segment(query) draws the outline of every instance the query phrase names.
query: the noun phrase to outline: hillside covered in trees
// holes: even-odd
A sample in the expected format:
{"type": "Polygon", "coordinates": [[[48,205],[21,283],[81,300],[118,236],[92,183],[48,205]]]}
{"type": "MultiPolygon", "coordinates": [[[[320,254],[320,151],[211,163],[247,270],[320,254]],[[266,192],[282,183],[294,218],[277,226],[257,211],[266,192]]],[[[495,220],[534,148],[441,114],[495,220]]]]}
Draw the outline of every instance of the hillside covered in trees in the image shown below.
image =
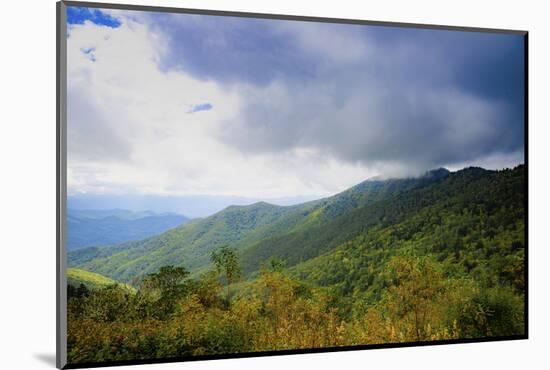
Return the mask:
{"type": "MultiPolygon", "coordinates": [[[[231,206],[207,218],[194,220],[189,223],[141,241],[125,243],[108,247],[95,247],[69,252],[69,264],[106,275],[118,280],[129,282],[136,276],[158,271],[163,265],[181,265],[193,271],[208,269],[211,262],[209,257],[212,250],[228,244],[239,252],[251,249],[247,254],[252,258],[252,253],[262,253],[257,259],[269,258],[271,248],[268,243],[278,244],[278,248],[292,248],[303,239],[328,225],[338,226],[338,219],[345,223],[348,217],[355,217],[349,212],[389,198],[397,194],[432,184],[448,175],[448,171],[442,169],[430,172],[419,178],[386,180],[388,181],[368,180],[332,197],[293,206],[284,207],[261,202],[246,206],[231,206]],[[298,240],[285,240],[298,237],[298,240]]],[[[345,240],[353,233],[358,232],[361,225],[354,221],[349,231],[342,233],[332,228],[329,232],[332,246],[337,242],[345,240]]],[[[257,270],[259,265],[255,260],[247,262],[246,271],[257,270]]],[[[301,244],[300,249],[306,249],[301,244]]]]}
{"type": "MultiPolygon", "coordinates": [[[[490,171],[479,168],[469,168],[451,173],[443,169],[432,171],[419,178],[366,181],[336,196],[289,207],[283,207],[262,203],[241,207],[232,206],[210,217],[194,221],[145,240],[100,248],[87,248],[69,253],[69,264],[74,267],[68,303],[68,354],[70,363],[82,363],[327,347],[523,335],[525,331],[524,315],[525,261],[525,182],[524,165],[510,170],[490,171]],[[112,284],[87,285],[83,271],[104,275],[102,279],[114,279],[112,284]],[[131,290],[115,281],[133,285],[131,290]]],[[[107,282],[92,274],[93,281],[107,282]]]]}

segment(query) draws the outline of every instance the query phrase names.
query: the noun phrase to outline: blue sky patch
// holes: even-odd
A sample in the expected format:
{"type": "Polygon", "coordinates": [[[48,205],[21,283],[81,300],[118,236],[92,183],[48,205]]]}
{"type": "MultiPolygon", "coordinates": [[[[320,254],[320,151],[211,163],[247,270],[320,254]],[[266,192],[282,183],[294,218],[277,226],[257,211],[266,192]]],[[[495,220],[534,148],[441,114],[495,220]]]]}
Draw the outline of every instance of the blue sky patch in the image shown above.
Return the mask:
{"type": "Polygon", "coordinates": [[[67,7],[67,20],[68,24],[84,24],[84,22],[88,20],[95,24],[109,27],[116,28],[120,26],[121,22],[117,19],[97,9],[94,9],[82,7],[67,7]]]}
{"type": "Polygon", "coordinates": [[[213,105],[209,103],[205,103],[201,104],[193,105],[189,111],[187,112],[190,113],[195,113],[201,111],[207,111],[212,109],[213,107],[213,105]]]}
{"type": "Polygon", "coordinates": [[[96,48],[92,47],[90,48],[81,48],[81,52],[86,55],[89,60],[93,62],[97,61],[96,60],[95,53],[94,55],[95,49],[96,48]]]}

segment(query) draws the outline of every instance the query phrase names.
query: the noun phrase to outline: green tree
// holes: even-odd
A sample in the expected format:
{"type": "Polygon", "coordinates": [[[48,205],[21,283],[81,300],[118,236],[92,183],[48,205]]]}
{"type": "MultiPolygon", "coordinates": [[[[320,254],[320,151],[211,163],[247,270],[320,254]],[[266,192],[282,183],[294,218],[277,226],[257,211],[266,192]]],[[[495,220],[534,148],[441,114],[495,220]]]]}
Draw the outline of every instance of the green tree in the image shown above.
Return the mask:
{"type": "Polygon", "coordinates": [[[263,263],[261,268],[262,272],[282,272],[285,270],[286,266],[286,261],[283,259],[277,256],[272,256],[264,263],[263,263]]]}
{"type": "Polygon", "coordinates": [[[163,317],[173,312],[177,300],[185,296],[188,292],[190,288],[190,282],[188,279],[189,272],[183,267],[164,266],[156,273],[148,274],[143,281],[141,285],[140,294],[151,297],[158,309],[159,316],[163,317]]]}
{"type": "Polygon", "coordinates": [[[230,247],[226,245],[212,252],[211,257],[216,269],[219,274],[225,274],[226,282],[227,295],[227,299],[228,305],[230,305],[231,297],[230,285],[236,281],[241,277],[241,269],[239,263],[238,257],[234,249],[230,248],[230,247]]]}

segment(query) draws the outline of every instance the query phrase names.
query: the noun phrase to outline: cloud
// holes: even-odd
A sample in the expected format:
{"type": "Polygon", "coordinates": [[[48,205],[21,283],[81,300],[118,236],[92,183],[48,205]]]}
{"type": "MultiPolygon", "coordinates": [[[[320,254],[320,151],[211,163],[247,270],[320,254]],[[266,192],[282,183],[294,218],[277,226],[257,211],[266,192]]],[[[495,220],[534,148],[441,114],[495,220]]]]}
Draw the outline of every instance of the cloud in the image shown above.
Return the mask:
{"type": "Polygon", "coordinates": [[[495,34],[288,21],[181,15],[154,15],[145,17],[153,28],[165,36],[167,48],[160,61],[161,68],[172,71],[184,71],[200,79],[213,80],[238,90],[244,104],[236,120],[225,120],[222,130],[216,134],[223,143],[249,155],[287,152],[302,149],[310,150],[370,169],[400,175],[423,172],[432,167],[447,166],[497,154],[522,151],[524,106],[523,43],[521,36],[495,34]]]}
{"type": "Polygon", "coordinates": [[[110,115],[101,108],[102,103],[87,89],[82,86],[78,86],[70,85],[68,91],[68,110],[67,114],[68,126],[68,152],[70,156],[69,161],[101,161],[110,162],[114,161],[127,160],[130,156],[133,149],[131,143],[125,137],[125,133],[117,129],[116,124],[110,115]]]}
{"type": "Polygon", "coordinates": [[[498,35],[507,39],[507,43],[493,35],[489,37],[432,31],[434,37],[422,33],[419,40],[400,39],[394,34],[379,34],[377,39],[359,32],[333,33],[316,32],[322,25],[297,24],[291,28],[285,27],[285,31],[295,33],[305,54],[314,53],[318,56],[315,77],[305,83],[301,80],[274,79],[266,86],[243,86],[241,94],[248,96],[237,121],[227,120],[219,136],[222,141],[248,153],[268,153],[293,151],[298,148],[312,150],[348,163],[357,163],[385,175],[401,176],[421,173],[431,168],[449,166],[495,155],[521,152],[523,148],[523,70],[518,62],[523,56],[519,37],[498,35]],[[491,58],[492,64],[469,59],[491,58]],[[460,56],[458,64],[452,60],[454,56],[460,56]],[[342,45],[353,52],[341,51],[342,45]],[[452,44],[455,49],[449,50],[447,44],[452,44]],[[497,78],[491,68],[498,70],[497,78]],[[490,50],[478,50],[483,46],[490,50]]]}
{"type": "Polygon", "coordinates": [[[364,63],[371,57],[372,47],[372,41],[369,36],[364,33],[364,26],[288,21],[279,21],[272,23],[273,33],[278,36],[291,42],[286,41],[293,55],[300,54],[308,55],[310,59],[321,58],[314,62],[317,65],[328,62],[340,64],[359,63],[364,63]]]}
{"type": "Polygon", "coordinates": [[[409,169],[406,174],[419,173],[431,168],[471,160],[494,153],[517,151],[522,145],[521,131],[511,129],[516,125],[521,127],[522,122],[510,122],[505,107],[452,88],[403,90],[387,88],[384,92],[366,80],[361,87],[339,86],[332,97],[322,83],[305,87],[290,86],[274,82],[269,88],[247,93],[248,99],[242,109],[242,115],[236,120],[226,122],[219,134],[220,140],[248,153],[279,153],[291,151],[299,148],[317,151],[328,157],[333,157],[345,162],[362,164],[383,169],[384,165],[398,163],[409,169]],[[343,94],[350,95],[339,101],[343,94]]]}
{"type": "Polygon", "coordinates": [[[523,109],[521,96],[521,50],[516,39],[487,38],[471,33],[452,33],[282,21],[118,11],[103,12],[121,23],[115,28],[88,21],[71,24],[68,41],[68,184],[70,193],[244,196],[257,199],[331,195],[370,177],[415,174],[434,167],[481,163],[500,167],[523,160],[523,109]]]}
{"type": "Polygon", "coordinates": [[[292,39],[293,35],[286,30],[284,24],[292,22],[236,17],[224,17],[201,15],[154,13],[143,13],[138,15],[139,21],[148,24],[153,31],[164,36],[166,44],[159,66],[163,70],[177,70],[204,80],[213,80],[223,83],[248,83],[265,85],[275,78],[308,78],[316,65],[314,54],[304,55],[300,50],[298,41],[292,39]]]}
{"type": "Polygon", "coordinates": [[[206,81],[181,71],[165,71],[160,67],[159,56],[165,46],[163,36],[152,31],[147,25],[119,15],[122,23],[115,29],[88,23],[73,26],[68,41],[68,94],[69,116],[68,181],[69,193],[122,194],[197,195],[244,196],[259,199],[267,199],[303,195],[324,196],[360,181],[367,175],[364,170],[353,165],[342,165],[336,161],[316,158],[316,153],[299,150],[283,155],[249,155],[219,141],[216,135],[226,120],[238,120],[244,98],[237,89],[212,81],[206,81]],[[181,107],[196,106],[197,101],[216,107],[205,114],[189,114],[181,107]],[[93,49],[98,60],[92,64],[83,51],[93,49]]]}

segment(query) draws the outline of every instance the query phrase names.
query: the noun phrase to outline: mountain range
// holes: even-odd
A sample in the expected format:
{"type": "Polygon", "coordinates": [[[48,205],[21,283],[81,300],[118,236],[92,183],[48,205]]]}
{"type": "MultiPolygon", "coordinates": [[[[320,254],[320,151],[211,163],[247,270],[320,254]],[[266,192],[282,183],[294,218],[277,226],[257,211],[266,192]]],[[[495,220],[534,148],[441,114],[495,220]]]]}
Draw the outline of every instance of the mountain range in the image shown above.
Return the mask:
{"type": "Polygon", "coordinates": [[[145,239],[104,247],[85,248],[68,252],[69,265],[98,273],[123,282],[130,282],[133,278],[157,271],[164,265],[184,266],[196,275],[210,268],[210,253],[218,247],[228,245],[238,252],[242,269],[246,276],[253,276],[270,258],[280,258],[293,273],[322,285],[335,284],[348,292],[358,287],[366,276],[375,281],[376,277],[364,270],[384,261],[397,250],[436,255],[438,259],[455,258],[460,264],[473,263],[469,268],[475,272],[475,264],[484,263],[479,251],[499,247],[492,244],[524,246],[524,166],[520,165],[512,170],[494,171],[473,167],[454,172],[443,169],[432,170],[417,178],[378,180],[368,180],[334,196],[291,206],[278,206],[262,202],[244,206],[231,206],[209,217],[197,219],[145,239]],[[478,260],[468,262],[470,257],[478,260]],[[485,226],[481,231],[480,222],[485,226]]]}
{"type": "Polygon", "coordinates": [[[100,210],[76,209],[69,209],[67,218],[68,228],[68,250],[73,250],[93,246],[99,246],[117,244],[133,240],[140,240],[166,231],[174,227],[184,224],[190,220],[186,216],[173,213],[157,213],[149,211],[136,212],[122,209],[100,210]]]}

